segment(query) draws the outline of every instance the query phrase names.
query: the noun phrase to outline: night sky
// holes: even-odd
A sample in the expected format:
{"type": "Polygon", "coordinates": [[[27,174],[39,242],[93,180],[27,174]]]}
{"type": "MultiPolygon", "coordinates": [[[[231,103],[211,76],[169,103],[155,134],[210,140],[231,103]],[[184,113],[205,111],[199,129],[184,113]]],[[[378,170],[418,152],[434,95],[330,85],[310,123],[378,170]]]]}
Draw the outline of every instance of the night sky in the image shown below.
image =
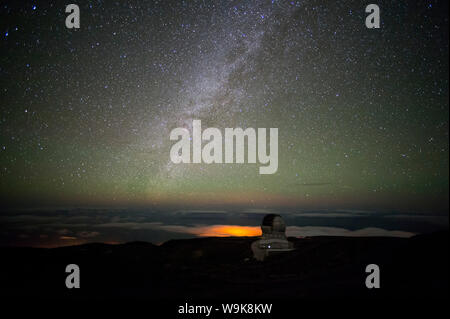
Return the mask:
{"type": "Polygon", "coordinates": [[[0,190],[3,213],[17,209],[96,207],[154,209],[192,209],[279,210],[314,209],[330,211],[341,209],[419,213],[423,215],[442,214],[447,217],[441,225],[448,225],[449,186],[448,3],[443,1],[376,1],[381,11],[381,29],[366,29],[365,1],[76,1],[81,10],[81,29],[65,28],[65,3],[6,1],[0,6],[0,131],[0,190]],[[176,127],[190,127],[193,119],[201,119],[203,127],[279,128],[279,170],[274,175],[259,175],[259,164],[172,164],[168,154],[174,142],[169,140],[169,132],[176,127]]]}

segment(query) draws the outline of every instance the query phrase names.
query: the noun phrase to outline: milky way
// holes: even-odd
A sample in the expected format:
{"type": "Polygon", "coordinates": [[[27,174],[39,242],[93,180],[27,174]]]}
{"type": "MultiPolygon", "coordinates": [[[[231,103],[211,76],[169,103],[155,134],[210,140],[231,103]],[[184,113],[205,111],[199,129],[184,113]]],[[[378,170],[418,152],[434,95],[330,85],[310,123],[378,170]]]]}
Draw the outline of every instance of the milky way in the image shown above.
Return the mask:
{"type": "Polygon", "coordinates": [[[167,205],[202,206],[240,205],[247,207],[307,207],[448,210],[448,116],[448,4],[441,1],[378,1],[381,11],[381,29],[366,29],[365,1],[204,1],[78,1],[81,13],[81,29],[66,30],[64,4],[47,2],[4,2],[0,8],[1,81],[0,156],[2,203],[13,206],[167,205]],[[279,129],[279,168],[275,175],[259,175],[258,164],[173,164],[169,157],[171,129],[178,127],[191,128],[193,119],[201,119],[203,127],[275,127],[279,129]]]}

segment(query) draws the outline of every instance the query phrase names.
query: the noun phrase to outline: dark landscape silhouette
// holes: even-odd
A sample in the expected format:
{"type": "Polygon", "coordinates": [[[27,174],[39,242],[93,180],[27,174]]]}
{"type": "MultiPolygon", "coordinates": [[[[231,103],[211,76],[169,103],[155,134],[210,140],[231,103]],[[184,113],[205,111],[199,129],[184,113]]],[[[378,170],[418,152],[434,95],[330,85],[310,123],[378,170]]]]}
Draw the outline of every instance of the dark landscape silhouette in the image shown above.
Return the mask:
{"type": "Polygon", "coordinates": [[[370,237],[325,237],[287,238],[294,244],[295,250],[273,255],[261,263],[253,258],[251,244],[257,237],[198,238],[194,239],[171,240],[159,246],[144,242],[136,242],[114,245],[97,243],[48,249],[38,248],[2,247],[0,251],[2,258],[0,265],[2,294],[10,296],[30,296],[40,298],[98,298],[133,297],[157,299],[196,299],[223,300],[227,298],[286,299],[319,298],[448,298],[448,231],[406,238],[370,237]],[[365,285],[365,266],[373,263],[379,265],[381,272],[381,289],[367,289],[365,285]],[[80,265],[81,289],[66,289],[65,284],[65,266],[72,263],[80,265]]]}

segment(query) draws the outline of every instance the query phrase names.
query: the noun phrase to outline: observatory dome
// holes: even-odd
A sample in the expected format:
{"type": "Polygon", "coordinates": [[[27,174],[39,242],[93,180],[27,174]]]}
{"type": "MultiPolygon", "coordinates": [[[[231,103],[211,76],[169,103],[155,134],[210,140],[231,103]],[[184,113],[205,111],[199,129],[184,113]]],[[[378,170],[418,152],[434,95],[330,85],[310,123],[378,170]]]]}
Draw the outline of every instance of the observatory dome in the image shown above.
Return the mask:
{"type": "Polygon", "coordinates": [[[286,229],[286,225],[280,215],[276,214],[269,214],[264,217],[261,225],[262,233],[262,238],[252,243],[251,247],[254,254],[254,257],[258,260],[264,260],[269,254],[273,253],[284,252],[293,250],[293,244],[287,240],[285,233],[286,229]]]}
{"type": "Polygon", "coordinates": [[[267,214],[263,219],[263,221],[261,227],[263,235],[266,234],[282,233],[284,235],[286,228],[286,226],[283,220],[280,215],[276,214],[267,214]]]}

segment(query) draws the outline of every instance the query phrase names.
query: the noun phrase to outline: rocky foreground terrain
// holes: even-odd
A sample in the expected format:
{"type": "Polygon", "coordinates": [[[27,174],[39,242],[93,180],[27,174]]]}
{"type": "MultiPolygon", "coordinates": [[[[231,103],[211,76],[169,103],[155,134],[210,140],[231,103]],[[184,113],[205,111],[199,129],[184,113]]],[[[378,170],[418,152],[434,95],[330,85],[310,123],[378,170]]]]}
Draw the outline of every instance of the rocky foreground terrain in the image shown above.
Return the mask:
{"type": "Polygon", "coordinates": [[[110,245],[97,243],[53,249],[8,247],[0,248],[0,276],[1,296],[31,296],[41,298],[85,298],[132,297],[158,299],[204,299],[215,300],[258,299],[262,300],[316,298],[448,298],[449,286],[448,232],[416,236],[408,239],[396,238],[327,237],[289,238],[295,245],[296,251],[272,256],[262,263],[253,259],[250,244],[256,237],[203,238],[169,241],[159,246],[144,242],[110,245]],[[365,266],[372,263],[377,264],[381,271],[381,288],[368,290],[365,285],[365,266]],[[80,268],[80,289],[67,289],[65,285],[65,267],[69,264],[77,264],[80,268]]]}

